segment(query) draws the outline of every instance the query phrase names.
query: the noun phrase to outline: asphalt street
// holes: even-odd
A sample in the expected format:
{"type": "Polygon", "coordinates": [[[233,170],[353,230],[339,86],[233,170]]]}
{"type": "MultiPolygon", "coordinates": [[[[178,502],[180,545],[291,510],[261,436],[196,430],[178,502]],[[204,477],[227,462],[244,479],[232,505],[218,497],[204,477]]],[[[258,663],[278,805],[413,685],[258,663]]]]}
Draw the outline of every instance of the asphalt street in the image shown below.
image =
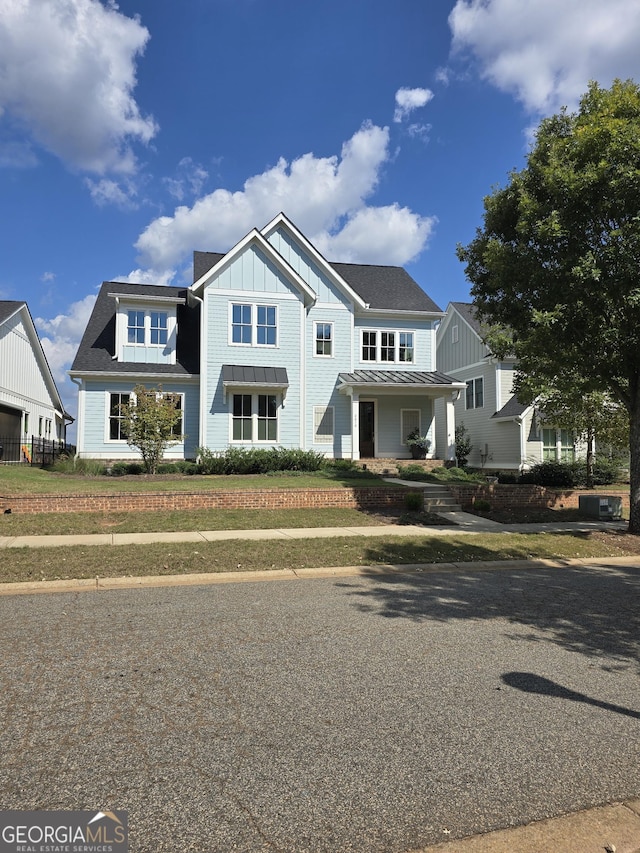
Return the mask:
{"type": "Polygon", "coordinates": [[[180,851],[397,852],[640,795],[639,568],[573,566],[565,569],[547,568],[343,578],[0,598],[0,639],[4,657],[0,673],[0,801],[3,809],[127,809],[132,853],[176,853],[180,851]]]}

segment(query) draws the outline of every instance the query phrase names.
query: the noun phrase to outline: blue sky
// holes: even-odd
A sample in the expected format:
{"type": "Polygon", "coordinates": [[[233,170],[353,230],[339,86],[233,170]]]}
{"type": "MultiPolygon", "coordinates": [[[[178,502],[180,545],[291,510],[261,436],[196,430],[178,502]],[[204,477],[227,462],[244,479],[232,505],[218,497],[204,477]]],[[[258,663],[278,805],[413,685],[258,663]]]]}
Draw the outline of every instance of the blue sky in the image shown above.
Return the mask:
{"type": "Polygon", "coordinates": [[[468,242],[481,222],[483,197],[523,165],[531,135],[540,119],[566,105],[573,109],[592,78],[607,86],[616,77],[640,79],[640,1],[631,0],[322,0],[120,0],[0,0],[0,299],[27,300],[68,411],[75,414],[75,389],[66,376],[101,281],[114,279],[182,285],[190,278],[191,251],[226,251],[253,227],[261,227],[282,209],[329,260],[403,265],[444,310],[450,300],[467,300],[470,290],[454,251],[458,242],[468,242]]]}

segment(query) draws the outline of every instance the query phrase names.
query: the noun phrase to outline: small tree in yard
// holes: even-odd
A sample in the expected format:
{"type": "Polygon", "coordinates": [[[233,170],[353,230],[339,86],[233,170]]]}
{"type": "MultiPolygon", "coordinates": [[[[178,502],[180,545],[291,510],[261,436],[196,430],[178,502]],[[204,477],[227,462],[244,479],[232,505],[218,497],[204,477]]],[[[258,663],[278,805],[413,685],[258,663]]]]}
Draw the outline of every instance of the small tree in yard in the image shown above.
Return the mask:
{"type": "Polygon", "coordinates": [[[469,456],[473,448],[468,431],[465,428],[464,423],[460,423],[455,430],[455,451],[457,466],[464,469],[467,465],[469,456]]]}
{"type": "Polygon", "coordinates": [[[162,392],[162,386],[147,389],[144,385],[137,385],[128,403],[122,405],[123,426],[129,446],[139,450],[147,473],[155,474],[167,448],[182,441],[184,437],[176,432],[182,418],[179,395],[162,392]]]}
{"type": "Polygon", "coordinates": [[[640,87],[632,81],[615,81],[608,91],[592,82],[576,113],[561,112],[542,121],[525,168],[510,175],[509,184],[485,199],[484,225],[470,244],[457,250],[459,258],[466,263],[466,275],[473,285],[471,291],[479,318],[489,327],[485,340],[498,358],[510,353],[518,360],[519,376],[534,377],[542,383],[574,382],[583,394],[597,392],[626,410],[629,419],[630,475],[630,532],[640,534],[640,135],[640,87]]]}

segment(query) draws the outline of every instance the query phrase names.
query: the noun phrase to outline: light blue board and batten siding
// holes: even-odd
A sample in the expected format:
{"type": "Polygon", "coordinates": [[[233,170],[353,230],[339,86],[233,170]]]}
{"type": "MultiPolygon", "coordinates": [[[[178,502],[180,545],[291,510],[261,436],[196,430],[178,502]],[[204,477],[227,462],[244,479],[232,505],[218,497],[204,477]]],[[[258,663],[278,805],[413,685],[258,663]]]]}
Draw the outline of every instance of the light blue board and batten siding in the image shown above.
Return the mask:
{"type": "Polygon", "coordinates": [[[167,364],[172,363],[172,353],[175,346],[175,342],[173,342],[173,347],[153,346],[144,346],[140,345],[136,346],[126,345],[123,348],[123,356],[122,361],[129,363],[162,364],[167,364]]]}
{"type": "MultiPolygon", "coordinates": [[[[260,250],[254,247],[248,247],[207,284],[204,292],[205,340],[203,344],[206,380],[202,398],[206,413],[205,428],[205,444],[212,448],[226,448],[231,442],[231,413],[233,389],[224,400],[221,370],[222,364],[280,367],[287,368],[289,385],[283,407],[279,408],[278,441],[273,444],[288,447],[300,447],[300,398],[301,376],[300,362],[303,345],[304,310],[300,293],[260,250]],[[237,292],[237,300],[277,306],[277,347],[235,345],[230,344],[230,306],[237,292]]],[[[250,389],[242,389],[237,393],[250,393],[250,389]]],[[[261,393],[261,388],[256,388],[254,393],[261,393]]]]}
{"type": "Polygon", "coordinates": [[[437,369],[446,373],[461,369],[467,366],[481,361],[486,357],[488,350],[477,335],[455,310],[443,324],[437,335],[437,369]],[[453,326],[458,328],[458,342],[453,342],[453,326]]]}
{"type": "Polygon", "coordinates": [[[316,294],[318,303],[341,303],[347,305],[348,301],[343,293],[320,268],[305,250],[286,232],[281,229],[277,229],[269,236],[268,241],[311,288],[316,294]]]}
{"type": "MultiPolygon", "coordinates": [[[[85,382],[83,395],[84,401],[84,446],[81,453],[85,457],[116,459],[140,459],[140,453],[123,441],[116,442],[105,440],[108,434],[109,398],[110,393],[129,394],[140,379],[135,379],[111,382],[89,381],[85,382]]],[[[163,391],[170,393],[179,393],[183,395],[183,432],[185,436],[185,441],[168,448],[164,458],[195,458],[199,440],[199,395],[197,383],[185,383],[168,378],[161,380],[163,391]]],[[[149,387],[155,387],[159,383],[155,380],[142,383],[149,387]]]]}

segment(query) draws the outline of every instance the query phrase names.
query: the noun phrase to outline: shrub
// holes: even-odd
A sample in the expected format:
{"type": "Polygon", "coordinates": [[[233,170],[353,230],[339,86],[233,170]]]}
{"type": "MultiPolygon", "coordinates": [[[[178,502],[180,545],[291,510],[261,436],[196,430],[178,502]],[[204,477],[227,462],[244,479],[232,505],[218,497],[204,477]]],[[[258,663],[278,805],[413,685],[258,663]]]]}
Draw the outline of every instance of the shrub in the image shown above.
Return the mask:
{"type": "Polygon", "coordinates": [[[556,488],[574,488],[576,479],[573,465],[555,461],[546,461],[535,465],[527,472],[524,472],[520,477],[520,483],[532,484],[556,488]]]}
{"type": "Polygon", "coordinates": [[[520,475],[516,472],[508,472],[499,472],[497,476],[498,476],[498,484],[517,484],[520,480],[520,475]]]}
{"type": "Polygon", "coordinates": [[[127,463],[121,461],[113,463],[110,467],[106,469],[106,473],[111,476],[117,477],[121,476],[125,476],[128,472],[127,471],[127,463]]]}
{"type": "Polygon", "coordinates": [[[273,448],[267,449],[257,448],[229,447],[223,452],[215,453],[206,448],[198,448],[198,471],[203,474],[261,474],[278,471],[293,471],[306,472],[320,470],[326,462],[323,454],[313,451],[306,451],[299,449],[273,448]]]}
{"type": "Polygon", "coordinates": [[[404,500],[405,507],[408,511],[421,512],[424,508],[424,496],[422,492],[413,491],[406,494],[404,500]]]}
{"type": "Polygon", "coordinates": [[[475,498],[473,502],[473,507],[474,511],[481,512],[488,512],[492,509],[490,503],[486,500],[478,498],[475,498]]]}
{"type": "Polygon", "coordinates": [[[465,427],[462,421],[455,429],[455,453],[458,466],[462,468],[466,467],[469,456],[473,448],[468,431],[465,427]]]}
{"type": "Polygon", "coordinates": [[[161,474],[172,474],[181,473],[180,469],[176,462],[163,462],[158,464],[157,468],[156,473],[161,474]]]}
{"type": "Polygon", "coordinates": [[[48,469],[58,473],[74,474],[78,474],[86,476],[101,476],[105,474],[105,462],[93,459],[75,458],[65,455],[59,457],[48,469]]]}
{"type": "Polygon", "coordinates": [[[475,483],[480,482],[484,482],[485,478],[481,473],[468,472],[461,468],[447,468],[443,466],[437,467],[430,470],[424,470],[420,465],[410,464],[405,466],[398,466],[399,475],[400,479],[441,483],[468,482],[475,483]]]}

